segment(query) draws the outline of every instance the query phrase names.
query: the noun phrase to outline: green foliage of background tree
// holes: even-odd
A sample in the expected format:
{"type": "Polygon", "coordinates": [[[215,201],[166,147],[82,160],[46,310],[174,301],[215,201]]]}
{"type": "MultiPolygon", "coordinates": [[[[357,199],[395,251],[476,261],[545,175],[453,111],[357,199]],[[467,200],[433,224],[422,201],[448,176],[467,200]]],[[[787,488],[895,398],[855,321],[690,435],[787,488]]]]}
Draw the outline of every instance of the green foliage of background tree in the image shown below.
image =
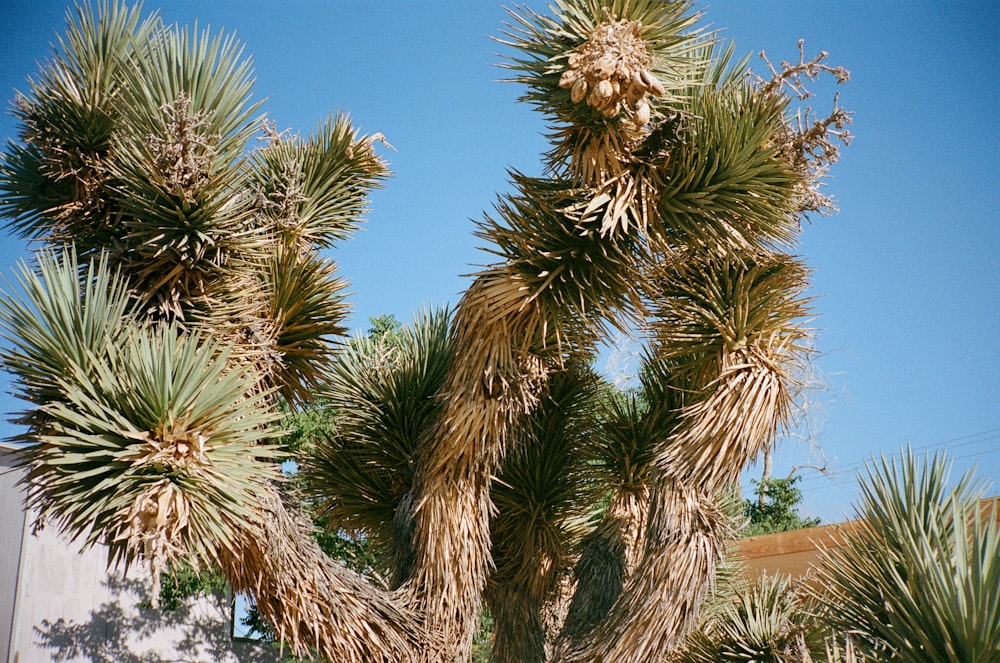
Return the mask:
{"type": "Polygon", "coordinates": [[[748,499],[744,501],[744,514],[749,522],[741,534],[751,536],[814,527],[820,524],[820,518],[803,518],[798,511],[802,496],[801,490],[796,487],[799,476],[784,478],[772,478],[755,483],[755,493],[758,499],[748,499]]]}
{"type": "Polygon", "coordinates": [[[65,37],[15,107],[22,131],[0,161],[0,209],[10,230],[42,245],[34,261],[20,269],[20,287],[0,300],[0,319],[8,345],[1,355],[28,407],[20,417],[29,444],[28,503],[72,538],[110,545],[113,559],[149,561],[156,577],[172,563],[219,568],[234,590],[251,594],[264,621],[296,652],[349,662],[466,661],[485,600],[496,621],[495,661],[658,661],[676,649],[693,623],[734,531],[719,497],[731,492],[743,468],[790,420],[799,365],[808,353],[808,270],[792,252],[804,215],[831,207],[818,190],[850,117],[836,105],[826,119],[795,110],[804,83],[826,72],[847,79],[818,56],[755,76],[701,22],[689,2],[558,0],[547,15],[519,9],[501,40],[512,52],[505,64],[552,127],[542,177],[512,172],[512,188],[477,225],[496,260],[478,273],[452,313],[428,312],[410,328],[341,346],[344,284],[322,252],[348,237],[366,209],[367,193],[388,174],[373,145],[381,135],[361,136],[343,115],[323,122],[306,138],[278,133],[253,96],[251,66],[234,38],[176,28],[109,0],[71,13],[65,37]],[[335,427],[305,454],[306,495],[333,531],[357,532],[392,557],[388,578],[359,572],[329,557],[313,536],[314,523],[280,473],[280,421],[314,392],[339,413],[335,427]],[[649,341],[641,394],[586,407],[602,389],[586,367],[599,343],[614,329],[634,328],[649,341]]]}

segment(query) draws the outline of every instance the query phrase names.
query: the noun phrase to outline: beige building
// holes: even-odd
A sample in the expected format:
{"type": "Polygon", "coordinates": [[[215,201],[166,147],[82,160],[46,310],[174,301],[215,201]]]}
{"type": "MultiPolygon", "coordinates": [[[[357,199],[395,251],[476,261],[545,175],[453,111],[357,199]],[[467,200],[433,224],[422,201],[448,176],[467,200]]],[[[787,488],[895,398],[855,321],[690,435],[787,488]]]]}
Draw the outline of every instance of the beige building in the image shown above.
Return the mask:
{"type": "Polygon", "coordinates": [[[107,554],[102,547],[82,552],[50,528],[32,535],[32,521],[23,508],[23,494],[17,483],[22,473],[17,467],[17,448],[0,443],[0,644],[0,663],[217,663],[272,663],[279,660],[277,650],[265,644],[232,640],[232,600],[222,595],[195,599],[178,610],[164,613],[138,605],[148,599],[148,578],[142,569],[131,568],[127,575],[106,568],[107,554]]]}

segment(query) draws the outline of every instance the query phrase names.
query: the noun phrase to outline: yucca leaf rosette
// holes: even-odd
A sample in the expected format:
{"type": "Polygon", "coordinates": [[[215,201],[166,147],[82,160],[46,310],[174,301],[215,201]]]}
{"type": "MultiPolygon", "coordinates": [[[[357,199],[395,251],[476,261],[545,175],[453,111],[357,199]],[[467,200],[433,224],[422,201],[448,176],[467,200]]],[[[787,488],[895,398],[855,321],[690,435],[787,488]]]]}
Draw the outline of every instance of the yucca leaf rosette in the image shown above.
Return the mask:
{"type": "Polygon", "coordinates": [[[327,119],[305,138],[280,134],[268,124],[269,140],[267,146],[252,155],[250,175],[255,192],[255,203],[265,220],[262,225],[272,227],[281,242],[299,248],[315,249],[332,247],[336,242],[348,239],[368,211],[368,195],[371,189],[380,185],[389,172],[386,163],[375,153],[374,142],[387,144],[381,134],[362,135],[353,127],[348,115],[340,114],[327,119]]]}
{"type": "Polygon", "coordinates": [[[218,550],[230,547],[234,524],[256,518],[252,507],[259,482],[277,477],[278,448],[267,444],[276,417],[266,403],[269,397],[252,368],[230,361],[231,351],[198,332],[186,333],[173,324],[142,324],[128,317],[107,320],[107,313],[126,314],[129,306],[123,276],[109,271],[105,261],[91,267],[78,265],[72,253],[41,255],[37,271],[23,267],[19,276],[24,294],[7,296],[0,307],[0,322],[11,345],[2,356],[15,375],[17,391],[31,399],[44,392],[45,401],[23,419],[31,427],[20,439],[33,444],[27,478],[30,505],[72,539],[109,545],[111,561],[130,562],[141,555],[152,563],[155,577],[172,560],[184,558],[201,565],[213,563],[218,550]],[[78,286],[81,269],[88,277],[78,286]]]}

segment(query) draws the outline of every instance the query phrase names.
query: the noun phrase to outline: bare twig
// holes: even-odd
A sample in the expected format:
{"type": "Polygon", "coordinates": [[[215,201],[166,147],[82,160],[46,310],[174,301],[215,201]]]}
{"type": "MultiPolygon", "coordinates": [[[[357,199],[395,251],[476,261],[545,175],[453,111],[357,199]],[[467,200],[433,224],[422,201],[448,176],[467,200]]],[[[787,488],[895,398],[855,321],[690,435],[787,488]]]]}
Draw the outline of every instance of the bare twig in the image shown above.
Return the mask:
{"type": "MultiPolygon", "coordinates": [[[[818,116],[809,105],[799,109],[786,120],[787,130],[782,150],[804,177],[804,184],[798,193],[800,211],[826,214],[837,211],[833,200],[820,192],[822,182],[832,165],[840,159],[840,146],[849,145],[853,138],[846,126],[852,122],[852,114],[839,106],[839,94],[835,94],[832,109],[826,117],[818,116]]],[[[798,40],[799,61],[795,64],[783,60],[777,68],[762,51],[759,56],[766,63],[771,75],[770,80],[757,76],[764,95],[778,95],[788,93],[803,102],[815,94],[809,90],[808,83],[815,82],[824,74],[831,74],[840,85],[850,79],[850,72],[843,67],[825,64],[829,54],[824,50],[810,60],[805,59],[804,40],[798,40]]]]}

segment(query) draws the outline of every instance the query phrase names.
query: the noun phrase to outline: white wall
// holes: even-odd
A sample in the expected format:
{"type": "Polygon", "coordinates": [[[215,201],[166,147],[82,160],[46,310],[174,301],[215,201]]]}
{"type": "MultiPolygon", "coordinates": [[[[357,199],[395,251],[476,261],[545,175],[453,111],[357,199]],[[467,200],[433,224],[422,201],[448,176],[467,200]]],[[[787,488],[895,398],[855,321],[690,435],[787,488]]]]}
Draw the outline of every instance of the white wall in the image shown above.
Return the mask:
{"type": "MultiPolygon", "coordinates": [[[[230,635],[231,604],[225,596],[202,597],[175,611],[165,613],[137,607],[140,602],[148,599],[149,580],[144,568],[131,568],[126,576],[118,571],[106,571],[106,550],[98,547],[78,555],[77,548],[49,528],[34,536],[28,533],[21,537],[16,589],[11,596],[11,586],[3,576],[19,533],[5,528],[0,533],[0,592],[0,643],[8,639],[3,622],[5,605],[13,618],[5,660],[9,663],[182,663],[271,663],[279,659],[276,650],[264,644],[232,642],[230,635]]],[[[0,476],[0,505],[6,515],[22,513],[19,493],[11,491],[7,474],[0,476]]]]}
{"type": "Polygon", "coordinates": [[[9,661],[9,647],[12,630],[14,602],[20,566],[20,557],[25,519],[25,515],[20,502],[20,493],[16,483],[22,473],[14,468],[17,463],[17,456],[12,448],[0,443],[0,661],[5,662],[9,661]]]}

